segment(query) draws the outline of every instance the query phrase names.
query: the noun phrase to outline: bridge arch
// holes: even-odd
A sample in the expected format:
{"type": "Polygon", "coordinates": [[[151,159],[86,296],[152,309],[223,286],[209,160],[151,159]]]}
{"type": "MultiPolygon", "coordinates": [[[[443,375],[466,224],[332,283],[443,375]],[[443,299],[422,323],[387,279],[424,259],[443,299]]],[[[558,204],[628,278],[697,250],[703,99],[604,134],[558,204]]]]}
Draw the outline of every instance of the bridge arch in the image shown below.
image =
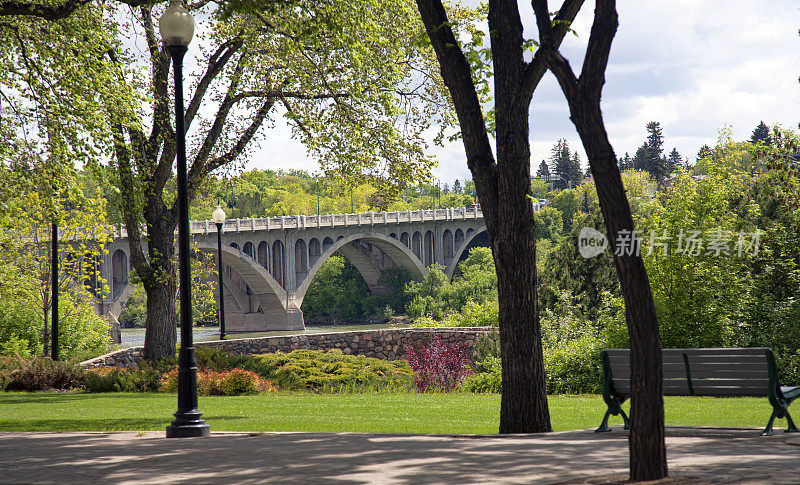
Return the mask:
{"type": "Polygon", "coordinates": [[[321,255],[322,253],[320,242],[316,237],[309,239],[308,249],[309,255],[309,264],[313,265],[321,255]]]}
{"type": "MultiPolygon", "coordinates": [[[[360,233],[339,237],[337,242],[327,248],[308,271],[307,275],[299,285],[294,294],[294,300],[299,308],[313,279],[324,263],[332,254],[344,248],[353,241],[360,240],[371,244],[383,251],[394,263],[409,270],[415,280],[421,280],[428,272],[420,260],[405,246],[395,239],[380,233],[360,233]]],[[[350,260],[364,277],[365,270],[356,257],[350,260]]]]}
{"type": "Polygon", "coordinates": [[[123,292],[128,283],[128,255],[121,249],[117,249],[112,256],[112,283],[111,287],[112,295],[112,300],[116,300],[123,292]]]}
{"type": "MultiPolygon", "coordinates": [[[[222,262],[238,274],[256,297],[264,308],[280,308],[286,310],[288,300],[287,293],[269,272],[253,258],[240,250],[229,246],[222,246],[222,262]]],[[[197,250],[217,255],[217,248],[215,244],[207,242],[197,242],[197,250]]],[[[230,292],[234,293],[235,288],[228,288],[230,292]]]]}
{"type": "MultiPolygon", "coordinates": [[[[456,268],[458,264],[462,259],[469,248],[474,247],[472,244],[474,240],[484,237],[488,239],[488,233],[486,227],[484,226],[475,230],[469,229],[467,232],[467,236],[461,242],[456,244],[455,252],[452,259],[445,272],[448,278],[452,280],[456,268]]],[[[456,236],[455,240],[458,242],[460,229],[456,230],[456,236]]]]}
{"type": "Polygon", "coordinates": [[[257,252],[257,260],[260,265],[265,268],[269,273],[269,246],[266,241],[262,241],[258,243],[257,252]]]}
{"type": "Polygon", "coordinates": [[[421,261],[423,257],[422,246],[422,237],[419,231],[415,231],[411,239],[412,243],[411,248],[414,255],[421,261]]]}

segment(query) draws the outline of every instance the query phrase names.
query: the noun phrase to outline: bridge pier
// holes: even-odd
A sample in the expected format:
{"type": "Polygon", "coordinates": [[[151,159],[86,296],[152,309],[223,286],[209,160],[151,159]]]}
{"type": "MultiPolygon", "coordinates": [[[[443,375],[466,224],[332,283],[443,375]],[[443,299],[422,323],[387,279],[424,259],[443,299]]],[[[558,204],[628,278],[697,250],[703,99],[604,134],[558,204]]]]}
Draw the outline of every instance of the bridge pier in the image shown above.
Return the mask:
{"type": "Polygon", "coordinates": [[[231,332],[258,332],[278,330],[305,330],[303,314],[299,308],[291,308],[287,310],[280,308],[278,309],[269,309],[258,312],[245,313],[239,312],[226,312],[226,331],[231,332]]]}

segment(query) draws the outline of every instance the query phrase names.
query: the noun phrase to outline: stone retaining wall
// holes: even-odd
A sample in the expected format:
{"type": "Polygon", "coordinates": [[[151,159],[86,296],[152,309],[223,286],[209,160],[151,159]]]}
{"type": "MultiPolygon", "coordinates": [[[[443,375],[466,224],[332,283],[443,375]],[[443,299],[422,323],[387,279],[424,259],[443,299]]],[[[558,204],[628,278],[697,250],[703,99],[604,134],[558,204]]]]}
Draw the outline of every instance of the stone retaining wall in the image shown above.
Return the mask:
{"type": "MultiPolygon", "coordinates": [[[[447,342],[466,344],[471,350],[478,336],[491,331],[491,327],[440,328],[418,328],[388,329],[307,334],[215,341],[197,343],[196,347],[206,346],[221,349],[229,353],[246,354],[257,354],[272,353],[277,351],[288,352],[297,349],[325,350],[340,349],[344,354],[361,355],[390,360],[405,358],[405,345],[417,347],[430,341],[435,335],[447,342]]],[[[142,360],[142,347],[134,347],[113,352],[81,363],[86,368],[105,366],[134,367],[138,361],[142,360]]]]}

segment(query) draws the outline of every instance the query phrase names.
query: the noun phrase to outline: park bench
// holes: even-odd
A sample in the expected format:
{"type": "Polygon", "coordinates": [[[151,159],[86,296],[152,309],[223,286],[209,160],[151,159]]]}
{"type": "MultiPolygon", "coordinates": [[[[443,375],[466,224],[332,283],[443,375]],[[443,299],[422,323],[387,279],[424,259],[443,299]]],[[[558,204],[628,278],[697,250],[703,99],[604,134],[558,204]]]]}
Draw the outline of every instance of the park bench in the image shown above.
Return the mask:
{"type": "MultiPolygon", "coordinates": [[[[775,418],[787,418],[787,432],[798,432],[788,410],[790,403],[800,395],[800,386],[780,387],[773,351],[768,348],[698,348],[694,349],[662,349],[663,395],[668,396],[713,396],[717,397],[740,396],[766,396],[774,409],[761,436],[773,435],[772,427],[775,418]]],[[[601,352],[603,371],[603,398],[608,408],[597,432],[610,431],[608,420],[610,416],[622,415],[625,430],[629,428],[629,419],[620,405],[630,397],[630,349],[606,349],[601,352]]]]}

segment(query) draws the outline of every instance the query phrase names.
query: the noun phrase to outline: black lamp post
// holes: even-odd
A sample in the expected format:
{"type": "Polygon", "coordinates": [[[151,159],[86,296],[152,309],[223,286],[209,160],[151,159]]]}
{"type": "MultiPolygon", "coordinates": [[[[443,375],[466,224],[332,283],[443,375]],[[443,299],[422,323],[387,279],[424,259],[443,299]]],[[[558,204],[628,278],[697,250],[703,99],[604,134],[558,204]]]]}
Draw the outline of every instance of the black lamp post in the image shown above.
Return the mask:
{"type": "Polygon", "coordinates": [[[221,235],[223,231],[223,226],[226,219],[226,214],[219,204],[212,215],[212,221],[216,224],[217,230],[218,256],[218,285],[219,299],[220,321],[220,340],[224,340],[226,336],[225,327],[225,316],[224,303],[223,280],[222,253],[221,235]]]}
{"type": "Polygon", "coordinates": [[[56,362],[59,358],[59,348],[58,307],[59,303],[58,274],[59,269],[58,250],[58,224],[54,219],[51,229],[51,241],[52,245],[51,252],[51,273],[52,295],[52,313],[51,336],[51,358],[56,362]]]}
{"type": "Polygon", "coordinates": [[[183,96],[182,61],[194,31],[194,20],[180,0],[171,0],[169,6],[159,21],[159,29],[164,43],[171,56],[174,69],[175,91],[175,140],[177,164],[178,238],[179,268],[181,343],[179,354],[178,387],[178,411],[174,413],[175,419],[166,429],[166,437],[195,437],[208,436],[211,428],[201,419],[202,413],[198,410],[196,363],[192,334],[191,288],[190,278],[188,201],[183,96]]]}

